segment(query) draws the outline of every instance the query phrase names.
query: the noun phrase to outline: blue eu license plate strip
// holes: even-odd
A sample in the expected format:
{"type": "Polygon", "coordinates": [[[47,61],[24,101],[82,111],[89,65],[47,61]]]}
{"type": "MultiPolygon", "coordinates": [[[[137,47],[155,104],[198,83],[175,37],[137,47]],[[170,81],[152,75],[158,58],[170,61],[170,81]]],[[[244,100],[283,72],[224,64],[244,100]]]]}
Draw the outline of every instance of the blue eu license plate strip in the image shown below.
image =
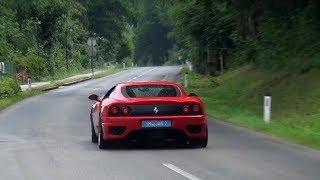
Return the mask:
{"type": "Polygon", "coordinates": [[[143,120],[142,123],[142,128],[168,128],[172,126],[171,120],[143,120]]]}

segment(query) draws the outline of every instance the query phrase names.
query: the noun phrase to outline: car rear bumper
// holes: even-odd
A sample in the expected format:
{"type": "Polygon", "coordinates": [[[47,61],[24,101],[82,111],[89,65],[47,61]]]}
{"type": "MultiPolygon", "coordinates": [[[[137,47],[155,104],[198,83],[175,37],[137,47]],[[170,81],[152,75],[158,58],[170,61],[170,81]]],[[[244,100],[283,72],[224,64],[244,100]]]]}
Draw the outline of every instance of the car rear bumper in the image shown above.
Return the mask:
{"type": "Polygon", "coordinates": [[[135,137],[151,136],[153,135],[160,138],[169,138],[172,136],[177,135],[182,136],[190,140],[195,139],[202,139],[206,138],[206,130],[207,126],[206,117],[203,115],[195,115],[193,116],[171,116],[151,117],[145,116],[147,117],[110,117],[106,118],[102,124],[102,128],[105,140],[117,140],[135,137]],[[142,128],[142,121],[145,120],[171,120],[172,126],[169,128],[142,128]]]}

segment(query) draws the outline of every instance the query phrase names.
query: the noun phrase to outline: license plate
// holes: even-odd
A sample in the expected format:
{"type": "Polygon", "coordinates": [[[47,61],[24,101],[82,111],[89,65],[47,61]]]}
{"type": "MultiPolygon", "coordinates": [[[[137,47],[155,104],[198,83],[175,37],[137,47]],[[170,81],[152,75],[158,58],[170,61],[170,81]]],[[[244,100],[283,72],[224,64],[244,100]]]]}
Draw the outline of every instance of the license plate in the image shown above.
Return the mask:
{"type": "Polygon", "coordinates": [[[172,124],[170,120],[143,120],[142,123],[142,128],[167,128],[172,126],[172,124]]]}

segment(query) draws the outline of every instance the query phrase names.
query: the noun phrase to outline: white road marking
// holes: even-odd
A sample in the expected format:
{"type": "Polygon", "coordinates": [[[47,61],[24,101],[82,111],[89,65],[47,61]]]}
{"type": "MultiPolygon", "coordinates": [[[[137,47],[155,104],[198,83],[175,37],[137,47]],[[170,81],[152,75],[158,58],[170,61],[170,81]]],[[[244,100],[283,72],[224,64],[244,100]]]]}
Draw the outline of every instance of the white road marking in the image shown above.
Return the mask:
{"type": "Polygon", "coordinates": [[[173,165],[174,164],[167,163],[163,163],[161,164],[168,168],[185,177],[188,179],[193,180],[201,180],[201,179],[183,170],[178,167],[173,165]]]}
{"type": "Polygon", "coordinates": [[[152,71],[153,71],[158,68],[153,68],[149,70],[136,77],[134,77],[131,79],[126,82],[130,82],[145,75],[152,71]]]}
{"type": "Polygon", "coordinates": [[[163,81],[167,81],[167,79],[169,75],[168,74],[166,75],[165,76],[162,80],[163,81]]]}

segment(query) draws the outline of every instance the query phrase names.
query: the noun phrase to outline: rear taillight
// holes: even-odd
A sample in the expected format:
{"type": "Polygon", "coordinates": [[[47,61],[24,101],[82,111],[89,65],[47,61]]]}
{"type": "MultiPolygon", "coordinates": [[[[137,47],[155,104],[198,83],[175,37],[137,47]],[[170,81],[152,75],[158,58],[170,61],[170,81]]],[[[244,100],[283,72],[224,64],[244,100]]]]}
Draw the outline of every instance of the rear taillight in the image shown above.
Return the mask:
{"type": "Polygon", "coordinates": [[[200,106],[196,104],[192,106],[192,112],[195,113],[199,113],[200,111],[200,106]]]}
{"type": "Polygon", "coordinates": [[[184,105],[182,108],[182,112],[186,114],[190,112],[190,108],[189,105],[184,105]]]}
{"type": "Polygon", "coordinates": [[[111,108],[110,106],[110,111],[109,111],[111,116],[112,115],[115,116],[113,115],[118,115],[119,113],[119,108],[117,106],[113,106],[111,108]]]}
{"type": "Polygon", "coordinates": [[[183,105],[182,108],[182,113],[185,114],[196,115],[201,114],[201,109],[200,105],[196,104],[190,104],[186,105],[183,105]]]}
{"type": "Polygon", "coordinates": [[[123,106],[121,109],[123,115],[128,115],[130,112],[130,108],[126,106],[123,106]]]}
{"type": "Polygon", "coordinates": [[[112,116],[116,116],[129,115],[130,113],[130,108],[128,106],[118,105],[114,105],[110,107],[109,110],[109,115],[112,116]]]}

